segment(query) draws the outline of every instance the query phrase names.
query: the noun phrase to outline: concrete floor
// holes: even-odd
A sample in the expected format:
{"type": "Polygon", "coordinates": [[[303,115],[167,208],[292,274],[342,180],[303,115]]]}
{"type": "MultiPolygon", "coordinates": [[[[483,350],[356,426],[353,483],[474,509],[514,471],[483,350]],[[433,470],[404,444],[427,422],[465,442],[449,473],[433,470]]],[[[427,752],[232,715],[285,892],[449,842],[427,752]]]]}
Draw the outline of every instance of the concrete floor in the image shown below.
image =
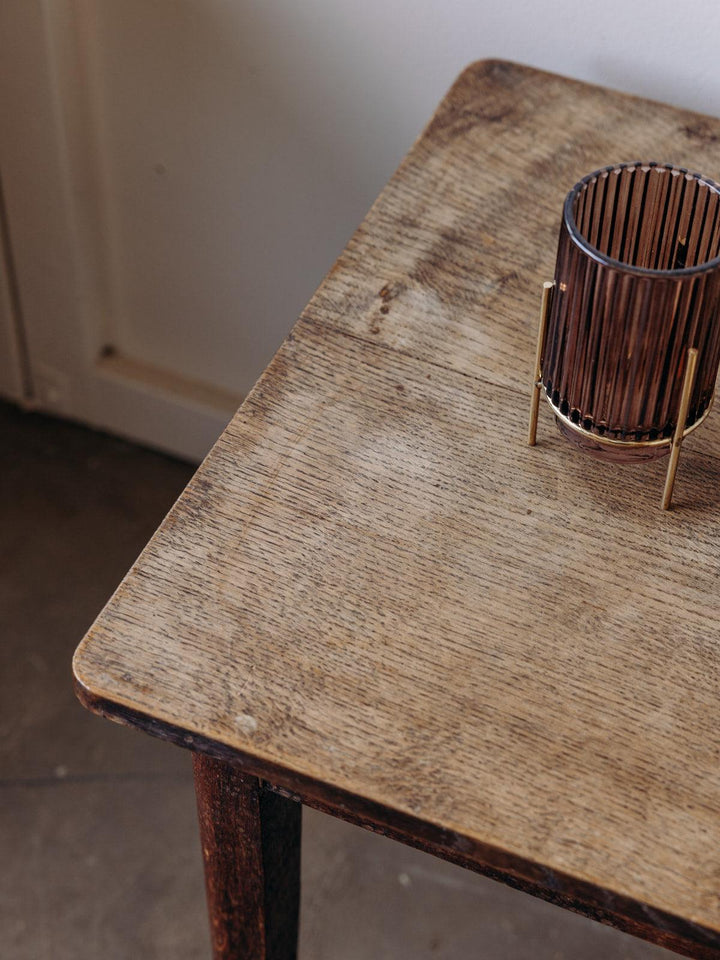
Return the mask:
{"type": "MultiPolygon", "coordinates": [[[[0,601],[3,627],[0,660],[0,956],[12,960],[135,960],[186,960],[210,957],[189,756],[182,750],[89,715],[74,701],[69,664],[74,647],[191,475],[192,467],[102,434],[0,405],[1,450],[0,601]]],[[[450,960],[457,957],[490,960],[660,960],[673,955],[395,843],[305,809],[300,960],[450,960]]]]}

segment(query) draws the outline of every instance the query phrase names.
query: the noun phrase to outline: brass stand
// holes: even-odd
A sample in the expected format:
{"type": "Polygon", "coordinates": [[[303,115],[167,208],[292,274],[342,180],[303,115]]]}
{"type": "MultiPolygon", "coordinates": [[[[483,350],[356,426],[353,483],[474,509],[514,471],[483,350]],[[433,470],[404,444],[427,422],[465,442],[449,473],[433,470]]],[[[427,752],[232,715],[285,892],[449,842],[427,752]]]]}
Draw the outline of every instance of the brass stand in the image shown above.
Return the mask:
{"type": "Polygon", "coordinates": [[[686,420],[697,367],[698,352],[696,348],[689,348],[688,350],[680,404],[676,426],[672,441],[672,445],[662,502],[662,509],[667,511],[670,507],[681,446],[686,432],[684,428],[686,420]]]}
{"type": "MultiPolygon", "coordinates": [[[[554,414],[564,425],[602,445],[610,447],[618,447],[671,446],[670,456],[662,500],[662,510],[670,509],[681,446],[684,437],[702,423],[709,412],[710,406],[697,421],[689,427],[685,427],[693,387],[697,370],[698,350],[692,346],[688,351],[682,390],[676,425],[673,437],[649,441],[625,441],[604,437],[591,433],[573,422],[556,409],[546,394],[546,398],[554,414]]],[[[531,446],[536,445],[536,438],[542,382],[542,361],[547,323],[552,301],[555,282],[544,282],[543,287],[531,403],[528,442],[531,446]]]]}
{"type": "Polygon", "coordinates": [[[539,404],[542,385],[541,372],[541,367],[547,321],[549,314],[554,286],[554,282],[545,281],[543,287],[535,365],[535,373],[533,383],[533,389],[531,401],[531,409],[528,441],[531,446],[536,445],[536,436],[539,411],[539,404]]]}

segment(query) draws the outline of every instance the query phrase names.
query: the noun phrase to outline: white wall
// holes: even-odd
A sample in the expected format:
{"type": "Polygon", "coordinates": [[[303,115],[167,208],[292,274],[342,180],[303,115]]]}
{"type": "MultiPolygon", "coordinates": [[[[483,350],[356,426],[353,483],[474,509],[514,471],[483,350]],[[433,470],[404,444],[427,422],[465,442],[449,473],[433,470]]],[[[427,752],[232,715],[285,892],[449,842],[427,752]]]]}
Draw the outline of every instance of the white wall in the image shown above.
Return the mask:
{"type": "MultiPolygon", "coordinates": [[[[501,5],[495,0],[364,0],[113,0],[6,0],[24,19],[33,4],[42,12],[59,136],[57,157],[66,191],[61,213],[74,259],[74,292],[87,362],[95,362],[103,345],[110,344],[122,358],[222,389],[228,411],[234,395],[246,392],[460,69],[474,59],[491,56],[510,59],[720,115],[720,4],[701,0],[690,9],[669,0],[640,5],[618,0],[583,6],[572,0],[519,0],[501,5]]],[[[98,390],[82,392],[63,411],[103,425],[98,390]]],[[[12,192],[11,214],[21,216],[18,192],[27,189],[16,162],[5,192],[12,192]]],[[[64,352],[59,350],[36,359],[36,369],[63,374],[64,352]]],[[[26,321],[32,328],[50,321],[31,306],[37,298],[28,291],[26,321]]],[[[183,452],[180,420],[169,443],[143,434],[144,439],[183,452]]],[[[32,250],[24,243],[18,270],[32,277],[32,250]]],[[[197,456],[210,435],[194,439],[184,452],[197,456]]],[[[720,178],[720,145],[717,169],[701,172],[720,178]]],[[[15,25],[21,45],[30,41],[15,25]]],[[[47,340],[30,329],[30,341],[47,340]]]]}

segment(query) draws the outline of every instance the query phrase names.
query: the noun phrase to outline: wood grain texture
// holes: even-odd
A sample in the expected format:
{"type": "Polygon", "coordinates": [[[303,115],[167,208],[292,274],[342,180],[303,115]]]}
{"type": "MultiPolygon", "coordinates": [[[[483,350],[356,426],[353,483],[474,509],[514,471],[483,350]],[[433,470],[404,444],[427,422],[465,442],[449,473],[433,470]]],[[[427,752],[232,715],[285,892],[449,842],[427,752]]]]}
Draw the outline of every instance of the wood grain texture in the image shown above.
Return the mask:
{"type": "Polygon", "coordinates": [[[245,775],[231,764],[196,752],[193,758],[201,842],[204,862],[214,960],[294,960],[297,951],[300,887],[300,851],[301,807],[298,802],[267,791],[255,777],[245,775]]]}
{"type": "Polygon", "coordinates": [[[78,694],[93,709],[197,749],[239,758],[248,769],[350,818],[361,809],[379,822],[407,824],[407,834],[536,892],[698,957],[720,957],[720,708],[718,698],[720,533],[720,416],[716,413],[684,444],[673,514],[657,510],[665,463],[622,468],[584,459],[557,435],[547,408],[542,408],[537,448],[527,448],[525,432],[541,281],[551,276],[563,195],[583,174],[606,163],[637,157],[680,163],[716,178],[720,122],[506,63],[484,62],[465,70],[257,385],[76,653],[78,694]]]}

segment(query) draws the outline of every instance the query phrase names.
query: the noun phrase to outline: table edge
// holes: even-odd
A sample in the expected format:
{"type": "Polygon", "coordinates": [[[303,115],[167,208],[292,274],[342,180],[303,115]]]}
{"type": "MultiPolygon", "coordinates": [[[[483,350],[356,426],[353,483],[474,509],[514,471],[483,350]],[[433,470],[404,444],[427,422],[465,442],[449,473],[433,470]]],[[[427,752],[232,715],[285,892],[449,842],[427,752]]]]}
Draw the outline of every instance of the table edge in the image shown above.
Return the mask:
{"type": "Polygon", "coordinates": [[[74,689],[79,702],[91,712],[173,744],[232,764],[265,782],[267,788],[323,812],[424,851],[589,918],[697,960],[720,960],[720,932],[635,899],[530,860],[469,835],[456,832],[403,810],[353,793],[274,762],[155,718],[136,709],[95,694],[74,674],[74,689]]]}

